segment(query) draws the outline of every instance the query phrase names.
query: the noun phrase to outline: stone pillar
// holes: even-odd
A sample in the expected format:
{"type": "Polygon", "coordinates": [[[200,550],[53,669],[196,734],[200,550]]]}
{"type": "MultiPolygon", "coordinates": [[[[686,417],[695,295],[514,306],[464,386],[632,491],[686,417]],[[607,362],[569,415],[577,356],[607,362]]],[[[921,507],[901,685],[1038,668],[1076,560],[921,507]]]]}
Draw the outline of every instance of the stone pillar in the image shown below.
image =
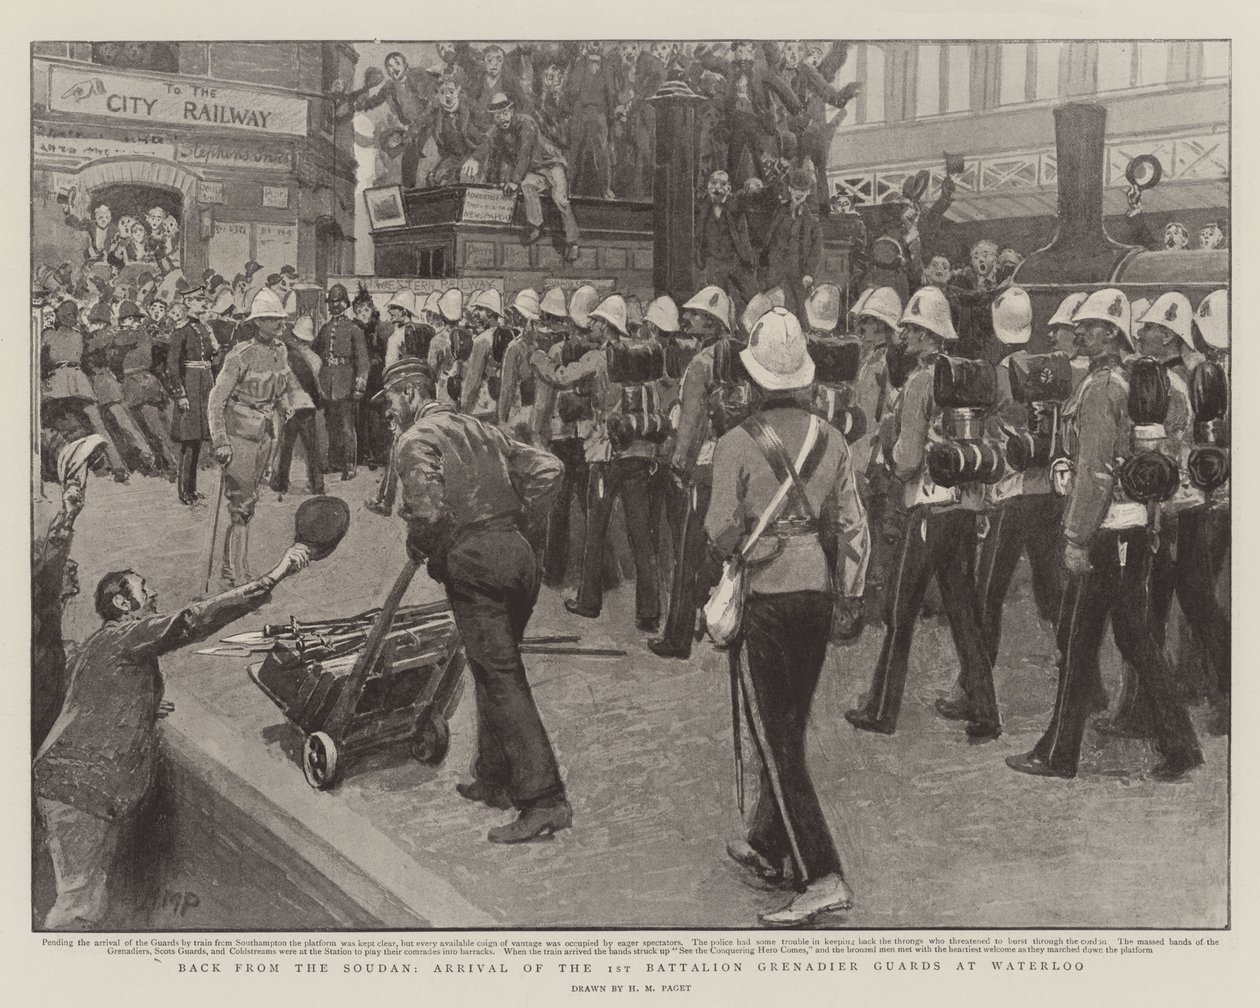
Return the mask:
{"type": "Polygon", "coordinates": [[[695,108],[705,100],[693,92],[685,82],[671,80],[664,83],[660,90],[649,99],[655,110],[655,151],[653,283],[657,294],[667,294],[680,304],[696,291],[694,216],[696,144],[695,108]]]}

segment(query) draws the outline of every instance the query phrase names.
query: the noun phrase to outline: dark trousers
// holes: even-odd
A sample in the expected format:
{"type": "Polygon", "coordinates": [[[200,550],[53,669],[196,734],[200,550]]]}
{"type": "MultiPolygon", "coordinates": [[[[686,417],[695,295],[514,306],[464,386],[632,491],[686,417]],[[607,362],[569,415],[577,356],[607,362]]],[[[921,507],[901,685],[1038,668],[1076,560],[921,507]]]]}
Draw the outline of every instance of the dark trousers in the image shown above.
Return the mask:
{"type": "Polygon", "coordinates": [[[180,442],[180,454],[177,477],[177,490],[180,500],[190,499],[197,491],[197,482],[198,462],[202,444],[201,440],[180,442]]]}
{"type": "Polygon", "coordinates": [[[798,887],[823,876],[841,873],[841,864],[808,771],[805,748],[806,730],[814,694],[826,654],[832,613],[832,599],[824,592],[806,591],[769,595],[750,595],[745,605],[743,631],[752,696],[744,695],[746,715],[762,758],[760,794],[750,823],[748,844],[776,866],[790,856],[798,870],[798,887]],[[777,774],[779,789],[792,833],[791,840],[770,779],[768,765],[772,759],[777,774]]]}
{"type": "Polygon", "coordinates": [[[360,456],[367,464],[380,465],[385,463],[391,448],[392,438],[383,409],[371,403],[366,396],[355,406],[357,438],[360,456]]]}
{"type": "Polygon", "coordinates": [[[655,541],[656,527],[651,522],[654,459],[640,457],[627,457],[593,464],[590,469],[587,499],[587,525],[583,548],[582,576],[577,601],[580,608],[596,612],[601,611],[603,592],[603,560],[608,527],[615,499],[620,496],[625,517],[627,532],[634,558],[636,582],[636,617],[640,620],[659,619],[659,578],[655,541]]]}
{"type": "Polygon", "coordinates": [[[887,597],[885,616],[886,632],[866,705],[866,715],[890,727],[895,727],[903,695],[913,634],[930,577],[936,576],[960,665],[960,683],[969,704],[971,720],[994,724],[998,719],[991,664],[984,642],[975,579],[976,513],[966,510],[935,511],[922,505],[909,511],[887,597]]]}
{"type": "Polygon", "coordinates": [[[991,664],[996,664],[1001,634],[1002,611],[1013,575],[1022,554],[1027,553],[1030,562],[1034,600],[1041,619],[1053,623],[1058,619],[1063,589],[1063,570],[1060,547],[1061,537],[1062,499],[1052,493],[1013,497],[1001,503],[991,514],[988,534],[981,548],[977,579],[977,592],[981,602],[984,639],[991,664]]]}
{"type": "Polygon", "coordinates": [[[396,498],[397,486],[397,469],[395,451],[396,441],[390,449],[386,457],[385,469],[377,493],[377,500],[392,510],[396,498]]]}
{"type": "Polygon", "coordinates": [[[558,582],[564,580],[569,563],[571,503],[575,496],[579,505],[585,513],[589,467],[585,458],[583,442],[579,437],[550,441],[550,450],[562,463],[564,468],[559,491],[549,516],[544,554],[544,574],[548,581],[558,582]]]}
{"type": "Polygon", "coordinates": [[[1111,619],[1114,638],[1122,657],[1136,669],[1150,695],[1154,713],[1152,728],[1157,751],[1166,758],[1197,758],[1200,751],[1184,705],[1176,696],[1164,654],[1152,631],[1147,591],[1151,560],[1149,531],[1143,528],[1099,531],[1089,553],[1093,571],[1069,578],[1064,597],[1066,655],[1051,722],[1032,752],[1060,773],[1074,776],[1089,711],[1099,677],[1099,650],[1108,615],[1111,619]]]}
{"type": "Polygon", "coordinates": [[[667,644],[689,654],[692,646],[697,607],[702,604],[701,592],[711,579],[707,554],[707,537],[704,522],[711,495],[711,482],[707,479],[692,483],[688,489],[675,491],[673,506],[675,516],[671,524],[678,530],[675,534],[675,562],[666,621],[662,636],[667,644]]]}
{"type": "MultiPolygon", "coordinates": [[[[1149,590],[1151,631],[1159,648],[1163,653],[1173,597],[1177,597],[1187,624],[1207,656],[1219,695],[1228,701],[1231,681],[1230,616],[1216,599],[1215,580],[1229,548],[1229,511],[1212,511],[1198,507],[1179,516],[1175,526],[1161,530],[1159,548],[1151,559],[1149,590]]],[[[1147,681],[1132,665],[1126,663],[1124,681],[1115,721],[1123,727],[1138,734],[1150,734],[1159,715],[1147,681]]]]}
{"type": "Polygon", "coordinates": [[[290,485],[290,475],[295,442],[300,439],[305,456],[309,490],[315,494],[324,494],[324,476],[318,454],[314,408],[295,411],[285,422],[277,463],[273,471],[270,483],[271,489],[279,493],[288,492],[290,485]]]}
{"type": "Polygon", "coordinates": [[[336,400],[328,399],[326,403],[325,413],[328,435],[330,460],[340,458],[343,474],[351,474],[357,466],[357,441],[354,422],[356,403],[353,399],[336,400]]]}
{"type": "Polygon", "coordinates": [[[518,809],[565,796],[554,753],[536,706],[519,649],[539,591],[539,570],[534,552],[518,530],[505,527],[470,532],[447,554],[442,575],[456,625],[463,642],[475,685],[478,736],[474,775],[487,785],[506,788],[518,809]]]}

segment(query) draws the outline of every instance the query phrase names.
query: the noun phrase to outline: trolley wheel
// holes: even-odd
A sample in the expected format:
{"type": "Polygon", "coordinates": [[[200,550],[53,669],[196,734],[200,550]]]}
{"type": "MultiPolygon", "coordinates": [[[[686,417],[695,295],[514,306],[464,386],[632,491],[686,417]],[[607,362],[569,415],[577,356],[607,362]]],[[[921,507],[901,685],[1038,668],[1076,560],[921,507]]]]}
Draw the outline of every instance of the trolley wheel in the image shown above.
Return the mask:
{"type": "Polygon", "coordinates": [[[442,714],[434,712],[425,720],[411,740],[411,753],[419,761],[427,765],[438,765],[443,761],[449,748],[450,734],[448,722],[442,714]]]}
{"type": "Polygon", "coordinates": [[[311,787],[321,790],[331,787],[339,776],[338,751],[336,744],[330,735],[319,730],[306,736],[303,748],[303,769],[307,780],[311,787]]]}

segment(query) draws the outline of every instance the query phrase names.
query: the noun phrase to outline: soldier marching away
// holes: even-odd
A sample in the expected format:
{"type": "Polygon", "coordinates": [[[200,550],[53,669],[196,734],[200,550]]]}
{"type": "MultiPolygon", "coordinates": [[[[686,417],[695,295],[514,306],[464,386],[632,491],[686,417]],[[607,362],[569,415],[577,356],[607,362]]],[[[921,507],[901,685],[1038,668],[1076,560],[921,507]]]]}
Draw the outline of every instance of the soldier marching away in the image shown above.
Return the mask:
{"type": "Polygon", "coordinates": [[[690,658],[697,609],[702,600],[701,570],[705,565],[704,515],[707,511],[712,484],[712,456],[715,441],[709,417],[709,399],[718,384],[714,374],[715,345],[721,340],[731,340],[732,305],[729,296],[716,285],[702,289],[683,306],[683,323],[688,333],[700,339],[701,347],[685,369],[679,392],[679,414],[674,452],[669,464],[674,479],[673,500],[676,550],[673,580],[665,628],[661,637],[649,641],[648,648],[659,657],[690,658]]]}
{"type": "Polygon", "coordinates": [[[741,632],[747,655],[746,672],[736,653],[732,661],[753,737],[762,757],[761,790],[746,840],[728,844],[728,855],[763,880],[783,884],[788,861],[798,895],[782,909],[760,915],[763,924],[797,927],[851,907],[852,897],[807,768],[805,741],[806,726],[829,639],[849,636],[859,624],[870,537],[844,439],[811,413],[814,367],[797,319],[784,308],[773,308],[756,323],[740,359],[764,396],[757,414],[721,436],[713,455],[713,491],[704,524],[716,552],[726,557],[742,552],[746,562],[747,592],[741,632]],[[744,542],[751,523],[765,530],[753,543],[744,542]]]}
{"type": "Polygon", "coordinates": [[[526,288],[517,293],[509,310],[509,321],[516,329],[516,336],[505,346],[500,366],[500,385],[497,400],[497,421],[499,428],[505,435],[520,440],[531,440],[529,415],[535,401],[536,387],[531,359],[538,346],[537,328],[541,320],[541,303],[537,290],[526,288]]]}
{"type": "Polygon", "coordinates": [[[865,704],[844,714],[855,729],[892,735],[895,729],[908,669],[910,647],[929,578],[936,576],[959,660],[965,701],[957,706],[938,701],[937,710],[946,717],[967,721],[966,734],[978,743],[995,739],[1002,732],[993,688],[992,667],[983,641],[974,576],[977,513],[984,506],[979,486],[967,483],[952,490],[935,485],[928,472],[926,455],[931,424],[940,412],[933,397],[934,366],[946,343],[957,341],[945,295],[936,287],[924,287],[912,296],[900,320],[907,351],[917,357],[917,366],[907,380],[898,405],[898,432],[894,445],[883,447],[892,460],[893,475],[902,483],[909,517],[902,535],[885,614],[886,633],[865,704]]]}
{"type": "Polygon", "coordinates": [[[497,332],[504,322],[501,293],[497,289],[487,288],[474,295],[469,304],[468,314],[475,332],[462,383],[460,410],[484,420],[496,419],[496,403],[489,390],[490,379],[494,378],[497,385],[497,364],[493,358],[494,344],[497,332]]]}
{"type": "Polygon", "coordinates": [[[209,397],[207,413],[215,459],[221,465],[230,522],[224,542],[222,578],[229,585],[243,584],[251,580],[247,565],[247,530],[258,499],[259,487],[271,459],[276,416],[283,416],[286,397],[296,380],[288,366],[286,348],[276,338],[287,316],[281,301],[267,288],[255,295],[247,322],[253,336],[239,342],[226,355],[209,397]]]}
{"type": "MultiPolygon", "coordinates": [[[[560,368],[554,379],[560,386],[591,376],[594,384],[594,401],[599,421],[598,432],[608,439],[607,458],[591,458],[588,452],[587,527],[583,544],[582,572],[577,598],[565,600],[565,610],[586,618],[598,618],[602,609],[602,569],[614,501],[620,496],[634,560],[636,579],[636,624],[639,630],[651,632],[659,629],[659,589],[651,494],[655,464],[653,443],[634,431],[635,420],[624,412],[623,389],[609,381],[608,354],[610,344],[629,353],[643,345],[628,340],[626,302],[621,295],[611,294],[591,314],[593,338],[598,348],[587,352],[577,363],[560,368]]],[[[655,390],[644,385],[625,388],[628,395],[655,399],[655,390]]]]}
{"type": "Polygon", "coordinates": [[[1013,770],[1037,776],[1075,777],[1089,709],[1097,700],[1098,653],[1108,615],[1119,652],[1147,682],[1154,713],[1152,728],[1160,761],[1148,774],[1154,780],[1175,780],[1203,761],[1184,703],[1175,694],[1171,674],[1151,625],[1148,586],[1153,541],[1147,506],[1127,498],[1118,482],[1116,459],[1130,455],[1133,423],[1128,412],[1129,378],[1120,360],[1135,349],[1130,336],[1131,308],[1124,294],[1108,287],[1087,297],[1073,317],[1078,346],[1092,361],[1089,375],[1064,408],[1064,422],[1072,447],[1072,476],[1064,517],[1064,563],[1069,579],[1063,609],[1067,649],[1051,723],[1032,751],[1006,760],[1013,770]]]}
{"type": "MultiPolygon", "coordinates": [[[[1035,604],[1040,618],[1052,624],[1058,617],[1063,589],[1063,577],[1058,552],[1063,500],[1051,491],[1049,464],[1031,466],[1019,473],[1011,473],[992,488],[989,528],[981,552],[977,576],[977,588],[982,608],[982,621],[990,662],[996,664],[1001,632],[1002,612],[1011,580],[1022,553],[1028,553],[1035,604]]],[[[1003,347],[1018,347],[1030,341],[1033,313],[1027,293],[1021,288],[1012,286],[995,298],[992,306],[993,330],[1003,347]]],[[[1028,405],[1013,400],[1011,372],[1024,366],[1030,355],[1023,349],[1014,349],[997,367],[997,400],[989,431],[998,435],[1003,424],[1026,428],[1028,424],[1028,405]]]]}
{"type": "Polygon", "coordinates": [[[366,387],[369,363],[364,333],[349,314],[349,298],[344,285],[335,284],[326,296],[331,318],[321,329],[312,348],[323,362],[320,378],[329,435],[329,455],[341,459],[343,482],[353,479],[357,472],[357,439],[355,425],[355,407],[366,387]]]}
{"type": "Polygon", "coordinates": [[[521,843],[570,827],[573,819],[552,748],[534,702],[519,648],[539,591],[538,565],[526,533],[543,519],[560,482],[561,464],[547,453],[510,440],[493,427],[435,400],[434,377],[425,363],[404,359],[387,371],[383,382],[390,418],[400,431],[396,450],[409,557],[416,563],[426,562],[429,575],[445,587],[476,686],[477,752],[472,783],[457,786],[462,797],[497,808],[517,808],[515,821],[489,830],[488,840],[498,843],[521,843]]]}
{"type": "MultiPolygon", "coordinates": [[[[593,428],[594,411],[591,406],[589,388],[582,387],[560,393],[554,385],[544,382],[538,387],[531,424],[534,444],[547,447],[563,464],[563,476],[554,505],[549,514],[545,538],[543,582],[555,588],[563,584],[569,564],[571,503],[575,497],[579,507],[585,515],[588,471],[583,439],[593,428]]],[[[598,303],[598,292],[587,284],[572,292],[562,330],[558,323],[555,328],[567,336],[544,351],[537,349],[530,362],[538,376],[554,372],[566,364],[577,362],[586,351],[584,336],[589,327],[590,313],[598,303]],[[548,357],[549,361],[540,360],[540,355],[548,357]]],[[[544,300],[553,313],[564,296],[551,291],[544,300]]]]}

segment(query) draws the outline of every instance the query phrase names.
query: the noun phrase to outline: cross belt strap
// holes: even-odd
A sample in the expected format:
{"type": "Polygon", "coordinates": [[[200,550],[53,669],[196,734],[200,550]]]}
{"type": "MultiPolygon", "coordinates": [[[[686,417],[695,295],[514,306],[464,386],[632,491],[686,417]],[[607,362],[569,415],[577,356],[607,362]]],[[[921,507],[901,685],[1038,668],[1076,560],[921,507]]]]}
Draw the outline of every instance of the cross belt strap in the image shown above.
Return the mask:
{"type": "MultiPolygon", "coordinates": [[[[759,518],[756,526],[745,539],[739,550],[739,556],[746,556],[771,523],[781,512],[790,491],[794,485],[799,487],[799,483],[795,483],[797,469],[787,457],[786,450],[775,435],[779,450],[787,461],[787,466],[780,480],[780,487],[759,518]]],[[[816,416],[811,415],[809,427],[797,463],[803,467],[809,464],[810,456],[819,443],[825,438],[825,428],[816,416]]],[[[752,417],[744,425],[777,473],[776,452],[769,440],[754,432],[758,424],[765,427],[759,417],[752,417]]],[[[809,471],[818,464],[815,460],[809,471]]]]}
{"type": "Polygon", "coordinates": [[[744,425],[768,461],[781,483],[791,481],[801,504],[812,520],[817,521],[817,514],[808,497],[804,481],[813,475],[827,448],[826,429],[814,416],[810,416],[810,428],[802,449],[803,462],[794,465],[785,446],[776,431],[759,416],[752,416],[744,425]]]}

